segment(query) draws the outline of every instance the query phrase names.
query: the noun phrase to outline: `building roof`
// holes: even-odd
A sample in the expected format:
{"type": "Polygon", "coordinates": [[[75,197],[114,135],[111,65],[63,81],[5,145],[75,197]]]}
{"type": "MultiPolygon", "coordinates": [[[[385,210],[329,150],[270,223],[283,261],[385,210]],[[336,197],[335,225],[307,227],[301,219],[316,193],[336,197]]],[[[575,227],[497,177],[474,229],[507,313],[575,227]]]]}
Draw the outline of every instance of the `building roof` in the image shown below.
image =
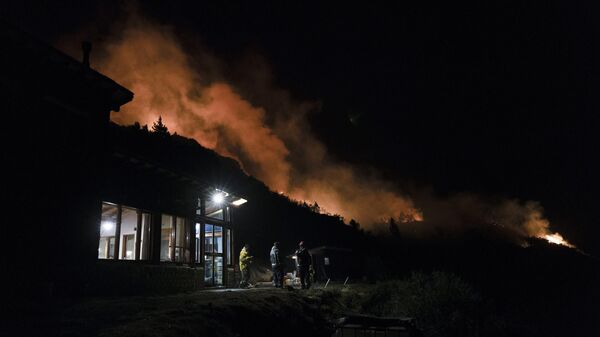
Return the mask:
{"type": "Polygon", "coordinates": [[[6,23],[0,22],[0,42],[3,47],[3,52],[0,58],[0,65],[3,75],[0,79],[0,84],[9,87],[20,87],[31,94],[38,90],[42,94],[63,92],[60,98],[69,97],[84,97],[89,100],[92,96],[96,99],[94,104],[103,103],[104,107],[116,111],[124,104],[132,100],[134,94],[111,79],[77,60],[27,33],[22,31],[17,28],[6,23]],[[87,91],[87,95],[68,95],[73,91],[79,93],[87,91]]]}

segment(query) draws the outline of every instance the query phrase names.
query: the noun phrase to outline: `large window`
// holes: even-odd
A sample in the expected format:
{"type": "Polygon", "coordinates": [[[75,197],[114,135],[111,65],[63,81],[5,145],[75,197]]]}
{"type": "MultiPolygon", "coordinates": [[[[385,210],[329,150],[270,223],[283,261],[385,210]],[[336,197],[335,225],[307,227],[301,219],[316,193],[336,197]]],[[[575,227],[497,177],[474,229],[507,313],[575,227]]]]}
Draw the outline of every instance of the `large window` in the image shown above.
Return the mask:
{"type": "MultiPolygon", "coordinates": [[[[98,247],[98,259],[144,260],[149,260],[152,251],[153,241],[153,235],[160,235],[160,250],[152,254],[158,254],[161,261],[184,262],[189,262],[191,257],[189,249],[190,239],[190,231],[188,222],[185,218],[164,214],[160,215],[160,233],[152,233],[152,217],[150,213],[132,207],[103,202],[100,226],[100,235],[98,247]]],[[[198,229],[195,237],[199,238],[198,229]]],[[[197,240],[198,249],[201,242],[197,240]]],[[[196,250],[202,255],[201,249],[196,250]]]]}
{"type": "Polygon", "coordinates": [[[206,216],[212,218],[220,220],[224,220],[224,214],[223,209],[217,209],[211,212],[206,214],[206,216]]]}
{"type": "Polygon", "coordinates": [[[119,243],[119,259],[130,260],[134,260],[135,256],[135,242],[137,229],[138,215],[137,210],[129,208],[123,207],[121,209],[120,245],[119,243]]]}
{"type": "Polygon", "coordinates": [[[161,217],[161,236],[160,259],[162,261],[171,261],[172,259],[171,247],[172,245],[174,233],[173,228],[174,228],[173,223],[173,216],[163,214],[161,217]]]}
{"type": "Polygon", "coordinates": [[[187,230],[185,218],[177,217],[176,220],[175,243],[175,261],[179,262],[183,262],[187,260],[185,255],[187,246],[188,246],[189,238],[187,234],[187,230]]]}
{"type": "Polygon", "coordinates": [[[227,229],[226,231],[227,235],[226,234],[227,244],[227,265],[231,266],[233,262],[232,263],[233,253],[233,244],[232,233],[231,229],[227,229]]]}
{"type": "Polygon", "coordinates": [[[100,234],[98,250],[98,259],[144,260],[149,258],[149,250],[150,242],[149,238],[150,226],[150,214],[134,208],[112,204],[105,201],[102,205],[102,213],[100,227],[100,234]]]}
{"type": "Polygon", "coordinates": [[[202,245],[201,236],[201,224],[196,222],[195,227],[195,262],[199,264],[202,260],[202,255],[203,253],[201,249],[202,245]]]}
{"type": "Polygon", "coordinates": [[[114,259],[115,255],[115,245],[116,229],[118,213],[118,206],[111,204],[103,203],[102,208],[102,212],[100,228],[100,236],[98,252],[98,259],[114,259]]]}
{"type": "Polygon", "coordinates": [[[160,261],[187,262],[189,253],[186,256],[189,240],[187,226],[185,218],[177,217],[164,214],[161,217],[161,238],[160,261]]]}
{"type": "Polygon", "coordinates": [[[223,253],[223,227],[221,226],[213,226],[213,233],[214,239],[213,244],[215,253],[223,253]]]}
{"type": "Polygon", "coordinates": [[[225,209],[229,207],[224,206],[222,201],[218,202],[214,200],[205,200],[199,198],[198,200],[196,212],[197,215],[203,215],[203,216],[219,220],[224,220],[229,221],[225,214],[225,209]]]}
{"type": "MultiPolygon", "coordinates": [[[[139,259],[146,260],[150,259],[150,249],[152,241],[150,231],[150,222],[151,217],[150,213],[145,213],[141,212],[141,219],[140,237],[141,239],[139,245],[139,259]]],[[[138,257],[135,258],[138,259],[138,257]]]]}
{"type": "Polygon", "coordinates": [[[204,250],[205,254],[204,257],[205,279],[205,283],[212,285],[223,285],[223,273],[224,269],[223,262],[223,234],[224,230],[222,226],[220,226],[209,224],[204,224],[204,250]]]}
{"type": "Polygon", "coordinates": [[[204,241],[204,246],[205,252],[207,252],[211,253],[214,251],[213,244],[213,225],[207,224],[205,224],[204,227],[205,232],[204,241]]]}

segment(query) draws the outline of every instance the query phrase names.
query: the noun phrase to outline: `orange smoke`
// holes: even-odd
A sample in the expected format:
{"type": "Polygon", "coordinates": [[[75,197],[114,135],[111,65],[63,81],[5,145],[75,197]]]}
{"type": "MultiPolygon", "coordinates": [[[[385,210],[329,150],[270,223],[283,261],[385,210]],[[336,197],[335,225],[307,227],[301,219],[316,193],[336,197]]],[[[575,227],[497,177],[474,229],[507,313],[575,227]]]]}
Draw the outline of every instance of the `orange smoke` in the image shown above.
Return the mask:
{"type": "Polygon", "coordinates": [[[309,103],[295,103],[284,90],[273,87],[265,70],[253,73],[253,83],[242,88],[226,82],[218,75],[219,61],[205,52],[187,53],[169,28],[151,23],[133,15],[118,34],[101,45],[101,60],[95,64],[99,70],[134,92],[134,100],[112,115],[113,121],[122,124],[142,123],[150,125],[160,116],[171,131],[195,139],[204,146],[238,161],[246,172],[265,182],[272,190],[281,191],[298,200],[314,200],[328,212],[342,215],[347,220],[352,218],[367,225],[392,217],[399,219],[416,220],[422,217],[410,199],[399,194],[374,175],[360,173],[352,167],[334,162],[330,159],[324,146],[312,134],[304,116],[313,105],[309,103]],[[240,89],[259,95],[267,96],[277,107],[263,108],[243,97],[240,89]],[[201,64],[209,64],[212,68],[208,72],[201,69],[201,64]]]}
{"type": "Polygon", "coordinates": [[[98,69],[135,93],[134,100],[112,115],[112,120],[120,124],[131,124],[135,122],[151,125],[160,116],[171,131],[194,139],[204,146],[237,160],[246,172],[265,182],[272,190],[282,192],[297,200],[316,201],[323,212],[342,215],[347,221],[353,218],[369,229],[388,228],[371,226],[385,223],[391,218],[404,224],[398,228],[405,233],[420,235],[461,230],[469,226],[492,225],[502,229],[518,242],[529,236],[542,238],[554,243],[572,246],[557,233],[552,234],[549,229],[549,223],[538,203],[513,200],[488,201],[474,195],[461,194],[443,198],[436,198],[433,192],[426,190],[414,191],[413,196],[425,214],[415,207],[412,199],[401,194],[389,183],[380,178],[376,173],[363,170],[333,160],[324,145],[312,133],[306,116],[320,104],[313,102],[296,102],[288,92],[273,85],[268,65],[259,55],[252,55],[236,72],[238,76],[235,81],[224,79],[222,62],[201,49],[192,53],[186,52],[172,30],[131,15],[115,35],[96,45],[92,62],[98,69]]]}
{"type": "Polygon", "coordinates": [[[341,214],[348,219],[355,219],[364,224],[382,223],[391,217],[404,222],[409,221],[419,221],[423,218],[421,212],[414,208],[413,202],[409,199],[400,197],[394,192],[382,181],[374,177],[360,176],[350,167],[342,165],[328,165],[308,179],[304,180],[299,188],[294,188],[290,194],[295,198],[301,200],[317,200],[327,213],[341,214]]]}
{"type": "Polygon", "coordinates": [[[575,248],[575,246],[571,244],[563,238],[561,234],[557,233],[552,234],[549,230],[550,224],[548,220],[543,217],[541,207],[537,204],[531,203],[527,205],[529,211],[527,219],[525,223],[525,227],[528,231],[527,235],[547,240],[549,242],[554,244],[563,245],[568,247],[575,248]]]}
{"type": "Polygon", "coordinates": [[[196,139],[200,144],[221,154],[237,159],[247,171],[256,176],[273,188],[287,190],[290,167],[286,159],[289,153],[285,145],[264,123],[265,113],[263,109],[254,106],[240,97],[231,86],[220,82],[214,82],[204,86],[199,74],[191,67],[189,58],[183,51],[169,31],[150,27],[137,19],[115,40],[105,45],[106,57],[97,65],[100,70],[135,92],[135,98],[118,113],[112,114],[112,120],[120,124],[131,124],[138,120],[141,124],[152,124],[160,115],[171,131],[196,139]]]}
{"type": "Polygon", "coordinates": [[[420,234],[424,235],[450,231],[454,232],[479,228],[483,225],[490,226],[501,233],[508,239],[522,245],[527,245],[527,241],[523,238],[534,237],[544,239],[550,242],[571,247],[576,247],[564,239],[560,234],[550,232],[550,221],[544,217],[544,210],[538,202],[532,201],[523,202],[516,199],[492,199],[466,193],[457,194],[444,198],[435,197],[430,190],[422,190],[415,193],[415,199],[420,206],[429,211],[425,213],[425,219],[420,225],[420,234]]]}

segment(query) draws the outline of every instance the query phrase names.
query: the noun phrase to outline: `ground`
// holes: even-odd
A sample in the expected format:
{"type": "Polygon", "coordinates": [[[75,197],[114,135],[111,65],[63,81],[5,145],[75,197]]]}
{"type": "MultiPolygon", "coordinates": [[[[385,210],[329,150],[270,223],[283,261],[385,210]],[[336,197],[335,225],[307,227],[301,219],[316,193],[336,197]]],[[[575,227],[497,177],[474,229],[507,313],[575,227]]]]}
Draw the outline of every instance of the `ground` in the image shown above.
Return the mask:
{"type": "Polygon", "coordinates": [[[38,307],[35,320],[21,322],[18,335],[95,336],[272,336],[278,335],[297,336],[331,336],[332,332],[327,318],[320,309],[320,299],[314,296],[315,291],[307,292],[298,290],[276,289],[266,287],[246,290],[208,290],[173,295],[78,299],[50,304],[44,308],[38,307]]]}

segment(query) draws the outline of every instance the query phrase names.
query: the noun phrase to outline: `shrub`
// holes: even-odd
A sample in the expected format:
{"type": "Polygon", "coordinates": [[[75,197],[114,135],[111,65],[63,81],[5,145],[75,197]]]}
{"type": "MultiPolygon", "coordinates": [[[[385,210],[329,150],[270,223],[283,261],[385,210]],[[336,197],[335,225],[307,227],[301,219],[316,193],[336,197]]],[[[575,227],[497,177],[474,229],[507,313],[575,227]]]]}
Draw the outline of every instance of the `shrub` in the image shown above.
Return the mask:
{"type": "Polygon", "coordinates": [[[406,280],[387,281],[377,284],[365,297],[362,307],[362,312],[382,316],[407,316],[416,318],[419,329],[427,336],[465,336],[474,335],[477,328],[478,316],[478,311],[481,306],[481,298],[469,285],[453,274],[437,272],[430,274],[414,273],[406,280]]]}

